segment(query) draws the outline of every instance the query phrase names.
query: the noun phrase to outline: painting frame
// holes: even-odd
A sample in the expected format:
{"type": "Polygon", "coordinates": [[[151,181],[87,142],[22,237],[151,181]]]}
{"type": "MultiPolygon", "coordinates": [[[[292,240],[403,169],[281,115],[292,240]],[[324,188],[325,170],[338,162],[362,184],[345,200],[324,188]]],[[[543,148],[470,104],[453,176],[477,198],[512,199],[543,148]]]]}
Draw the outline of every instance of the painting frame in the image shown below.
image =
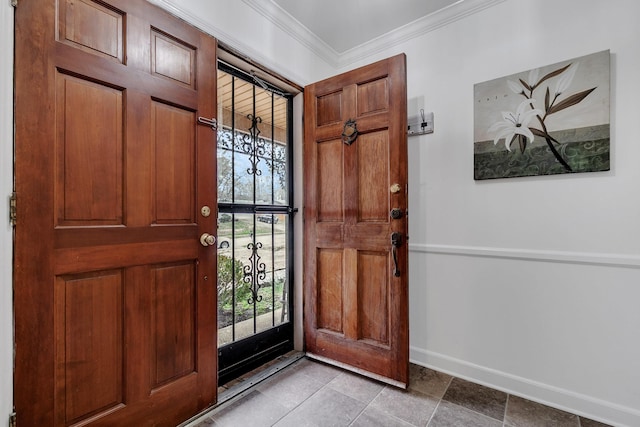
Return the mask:
{"type": "Polygon", "coordinates": [[[474,179],[479,180],[588,172],[610,171],[610,51],[606,50],[517,73],[480,83],[474,84],[474,179]]]}

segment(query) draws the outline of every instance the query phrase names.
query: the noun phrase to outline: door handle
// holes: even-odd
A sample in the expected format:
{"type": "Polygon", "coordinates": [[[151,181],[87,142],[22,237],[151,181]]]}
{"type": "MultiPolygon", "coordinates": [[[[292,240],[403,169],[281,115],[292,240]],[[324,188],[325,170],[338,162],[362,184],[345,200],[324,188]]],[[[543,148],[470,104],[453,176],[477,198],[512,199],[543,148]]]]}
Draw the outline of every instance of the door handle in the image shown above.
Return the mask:
{"type": "Polygon", "coordinates": [[[211,246],[215,245],[216,241],[216,237],[208,233],[203,233],[200,237],[200,243],[205,247],[211,246]]]}
{"type": "Polygon", "coordinates": [[[392,255],[394,263],[394,276],[399,278],[401,274],[398,267],[397,253],[397,249],[402,243],[402,234],[398,232],[393,232],[391,235],[392,255]]]}

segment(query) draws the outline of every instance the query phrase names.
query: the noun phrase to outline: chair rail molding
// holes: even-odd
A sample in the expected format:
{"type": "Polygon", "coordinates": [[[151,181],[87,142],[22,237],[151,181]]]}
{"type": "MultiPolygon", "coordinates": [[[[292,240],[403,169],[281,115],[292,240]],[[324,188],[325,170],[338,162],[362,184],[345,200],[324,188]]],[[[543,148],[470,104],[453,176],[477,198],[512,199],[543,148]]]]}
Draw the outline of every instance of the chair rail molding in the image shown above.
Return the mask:
{"type": "Polygon", "coordinates": [[[640,269],[640,256],[627,254],[580,252],[545,250],[469,246],[434,244],[409,244],[409,252],[474,257],[496,258],[540,262],[548,262],[570,264],[578,264],[622,267],[640,269]]]}

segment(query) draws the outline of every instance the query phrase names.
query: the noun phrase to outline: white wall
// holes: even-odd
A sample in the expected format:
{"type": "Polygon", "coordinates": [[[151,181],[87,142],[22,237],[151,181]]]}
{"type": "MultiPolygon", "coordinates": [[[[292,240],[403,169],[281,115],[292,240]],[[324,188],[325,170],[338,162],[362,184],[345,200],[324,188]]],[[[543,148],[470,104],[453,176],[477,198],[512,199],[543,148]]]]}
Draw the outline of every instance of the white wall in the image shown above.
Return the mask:
{"type": "MultiPolygon", "coordinates": [[[[618,425],[640,425],[640,308],[640,196],[639,145],[635,126],[640,116],[640,49],[639,4],[634,0],[599,1],[593,0],[509,0],[367,59],[363,64],[404,51],[408,57],[409,106],[435,112],[435,134],[410,138],[410,302],[411,355],[412,361],[618,425]],[[473,177],[473,84],[606,49],[612,50],[611,120],[612,172],[474,182],[473,177]]],[[[298,84],[306,84],[337,72],[239,1],[219,0],[214,5],[204,0],[153,0],[298,84]]],[[[0,221],[0,418],[5,420],[12,407],[11,232],[7,220],[0,221]]],[[[6,211],[7,197],[11,190],[11,61],[0,61],[0,215],[6,211]]],[[[0,2],[0,52],[8,56],[12,46],[12,9],[6,2],[0,2]]]]}
{"type": "Polygon", "coordinates": [[[411,358],[415,362],[618,425],[640,426],[640,178],[638,133],[640,81],[640,3],[634,0],[608,2],[576,0],[509,0],[367,59],[371,61],[403,51],[407,54],[410,115],[422,108],[435,113],[435,134],[409,138],[410,178],[410,322],[411,358]],[[611,172],[473,182],[473,84],[607,49],[611,49],[611,172]]]}
{"type": "Polygon", "coordinates": [[[12,229],[8,220],[8,202],[13,186],[13,37],[13,9],[8,1],[1,1],[0,6],[0,62],[0,425],[6,425],[6,421],[13,410],[13,327],[12,304],[12,229]]]}

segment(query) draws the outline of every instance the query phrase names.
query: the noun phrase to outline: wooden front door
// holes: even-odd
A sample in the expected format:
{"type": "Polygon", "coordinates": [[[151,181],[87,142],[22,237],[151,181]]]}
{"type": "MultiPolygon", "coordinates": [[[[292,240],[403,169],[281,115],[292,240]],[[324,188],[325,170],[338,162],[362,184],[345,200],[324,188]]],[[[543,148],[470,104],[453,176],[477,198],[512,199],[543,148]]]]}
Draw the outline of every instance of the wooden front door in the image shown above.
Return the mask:
{"type": "Polygon", "coordinates": [[[310,356],[349,368],[405,388],[408,380],[407,217],[407,167],[406,60],[403,54],[305,87],[305,208],[305,265],[304,286],[305,314],[304,322],[306,351],[310,356]]]}
{"type": "Polygon", "coordinates": [[[216,137],[211,127],[197,125],[198,117],[214,118],[216,111],[216,41],[142,0],[20,0],[16,10],[16,116],[15,181],[18,204],[15,237],[15,406],[19,426],[121,425],[176,425],[216,401],[216,247],[200,245],[200,235],[216,231],[216,137]],[[201,214],[202,206],[210,206],[211,215],[201,214]]]}

